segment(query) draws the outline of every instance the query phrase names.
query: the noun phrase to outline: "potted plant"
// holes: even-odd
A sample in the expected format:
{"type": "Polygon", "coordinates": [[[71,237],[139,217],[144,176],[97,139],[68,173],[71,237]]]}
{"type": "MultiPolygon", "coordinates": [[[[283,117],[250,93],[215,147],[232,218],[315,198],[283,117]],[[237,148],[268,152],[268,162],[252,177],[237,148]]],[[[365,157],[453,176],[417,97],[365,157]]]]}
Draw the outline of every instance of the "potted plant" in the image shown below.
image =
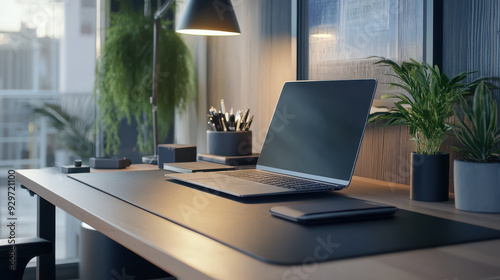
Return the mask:
{"type": "Polygon", "coordinates": [[[33,117],[46,117],[52,127],[57,130],[57,146],[60,149],[55,151],[55,166],[61,166],[74,162],[75,159],[80,159],[87,164],[90,157],[94,156],[95,133],[94,128],[94,124],[95,120],[94,115],[95,106],[92,96],[83,96],[81,97],[71,97],[71,102],[64,102],[65,100],[57,102],[46,103],[40,107],[33,108],[33,117]],[[74,107],[79,107],[77,112],[74,107]],[[67,104],[76,104],[74,106],[67,104]]]}
{"type": "Polygon", "coordinates": [[[385,107],[386,111],[370,114],[369,123],[384,120],[388,121],[383,126],[398,125],[404,125],[408,127],[411,138],[415,143],[415,150],[412,154],[411,161],[411,199],[421,201],[448,201],[449,175],[449,153],[440,153],[440,148],[446,135],[453,128],[449,123],[449,119],[453,114],[454,105],[464,93],[469,92],[479,81],[488,78],[481,78],[467,84],[461,82],[471,73],[463,72],[451,78],[441,72],[437,66],[433,67],[425,62],[420,63],[412,59],[408,62],[402,62],[400,66],[394,61],[381,57],[376,57],[381,59],[374,63],[391,66],[394,73],[389,75],[396,77],[400,81],[390,83],[389,89],[397,87],[407,93],[389,94],[383,95],[382,99],[395,99],[394,108],[385,107]]]}
{"type": "Polygon", "coordinates": [[[485,84],[481,83],[476,89],[474,95],[471,107],[463,97],[460,101],[460,110],[456,110],[456,116],[459,121],[458,125],[454,128],[454,134],[463,146],[462,148],[455,147],[464,158],[454,160],[455,205],[457,209],[468,211],[477,212],[500,213],[500,150],[498,146],[500,143],[500,125],[498,124],[497,103],[493,100],[492,95],[488,88],[485,84]]]}
{"type": "MultiPolygon", "coordinates": [[[[133,9],[132,2],[123,0],[119,4],[119,11],[111,13],[111,25],[106,31],[106,39],[97,62],[95,88],[96,97],[99,107],[99,123],[98,128],[104,136],[104,155],[117,155],[120,144],[120,140],[118,132],[120,121],[126,119],[130,125],[132,118],[137,124],[137,146],[142,154],[153,153],[152,110],[150,101],[152,88],[153,34],[154,17],[133,9]]],[[[194,64],[188,48],[176,32],[168,28],[173,23],[169,20],[162,20],[162,27],[159,33],[158,63],[159,75],[157,79],[158,93],[157,97],[159,132],[160,139],[165,139],[174,115],[174,108],[183,108],[187,102],[196,95],[196,86],[194,72],[194,64]]]]}

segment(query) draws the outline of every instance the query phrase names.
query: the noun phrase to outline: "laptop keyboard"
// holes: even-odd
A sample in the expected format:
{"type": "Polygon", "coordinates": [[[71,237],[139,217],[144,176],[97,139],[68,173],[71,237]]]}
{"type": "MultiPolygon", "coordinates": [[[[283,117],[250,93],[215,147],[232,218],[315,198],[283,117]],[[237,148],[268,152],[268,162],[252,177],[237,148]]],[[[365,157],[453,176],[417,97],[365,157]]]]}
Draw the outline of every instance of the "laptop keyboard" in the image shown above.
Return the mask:
{"type": "Polygon", "coordinates": [[[216,173],[219,174],[264,184],[273,185],[279,187],[296,190],[302,191],[313,190],[335,190],[339,187],[335,185],[321,183],[313,181],[272,173],[264,172],[253,169],[248,170],[228,171],[221,171],[216,173]]]}

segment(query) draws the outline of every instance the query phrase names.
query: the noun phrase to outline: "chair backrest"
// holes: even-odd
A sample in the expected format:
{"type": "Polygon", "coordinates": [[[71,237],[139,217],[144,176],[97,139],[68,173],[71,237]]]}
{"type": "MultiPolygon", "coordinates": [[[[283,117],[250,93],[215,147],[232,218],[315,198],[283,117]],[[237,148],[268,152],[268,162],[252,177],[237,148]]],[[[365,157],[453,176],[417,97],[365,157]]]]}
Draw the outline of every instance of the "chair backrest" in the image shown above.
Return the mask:
{"type": "Polygon", "coordinates": [[[41,238],[17,238],[15,239],[0,239],[0,274],[4,280],[3,275],[6,275],[8,280],[22,280],[26,266],[33,257],[51,253],[53,250],[53,246],[51,242],[41,238]]]}

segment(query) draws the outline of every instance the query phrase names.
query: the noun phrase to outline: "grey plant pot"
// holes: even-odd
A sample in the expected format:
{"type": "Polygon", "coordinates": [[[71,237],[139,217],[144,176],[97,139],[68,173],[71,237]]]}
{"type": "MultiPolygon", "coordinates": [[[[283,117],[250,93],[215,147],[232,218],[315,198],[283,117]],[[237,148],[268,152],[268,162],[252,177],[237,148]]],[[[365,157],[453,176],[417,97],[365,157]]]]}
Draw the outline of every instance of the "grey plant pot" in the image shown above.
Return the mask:
{"type": "Polygon", "coordinates": [[[483,163],[471,162],[459,160],[454,160],[454,175],[455,197],[455,207],[460,210],[475,212],[492,213],[500,213],[500,163],[483,163]]]}

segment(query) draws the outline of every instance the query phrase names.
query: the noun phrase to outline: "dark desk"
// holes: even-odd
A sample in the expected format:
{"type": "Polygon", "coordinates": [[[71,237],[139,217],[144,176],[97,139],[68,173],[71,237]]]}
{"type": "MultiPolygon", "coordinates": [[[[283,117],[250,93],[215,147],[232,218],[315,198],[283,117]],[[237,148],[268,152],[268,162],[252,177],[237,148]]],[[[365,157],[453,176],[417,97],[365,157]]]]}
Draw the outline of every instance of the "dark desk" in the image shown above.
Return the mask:
{"type": "MultiPolygon", "coordinates": [[[[51,205],[55,205],[80,220],[86,223],[145,258],[159,267],[181,279],[372,279],[476,279],[500,277],[500,240],[479,242],[351,259],[298,266],[280,266],[261,262],[211,239],[108,195],[70,179],[52,169],[41,170],[18,170],[16,179],[41,197],[42,212],[48,212],[46,218],[50,223],[51,205]]],[[[497,229],[500,229],[500,215],[469,213],[456,210],[452,201],[443,203],[428,203],[409,200],[409,188],[405,186],[361,178],[355,178],[349,188],[342,192],[353,197],[394,205],[399,208],[497,229]]],[[[155,168],[150,166],[136,165],[126,170],[140,170],[155,168]]],[[[49,267],[52,259],[43,265],[49,267]]]]}

